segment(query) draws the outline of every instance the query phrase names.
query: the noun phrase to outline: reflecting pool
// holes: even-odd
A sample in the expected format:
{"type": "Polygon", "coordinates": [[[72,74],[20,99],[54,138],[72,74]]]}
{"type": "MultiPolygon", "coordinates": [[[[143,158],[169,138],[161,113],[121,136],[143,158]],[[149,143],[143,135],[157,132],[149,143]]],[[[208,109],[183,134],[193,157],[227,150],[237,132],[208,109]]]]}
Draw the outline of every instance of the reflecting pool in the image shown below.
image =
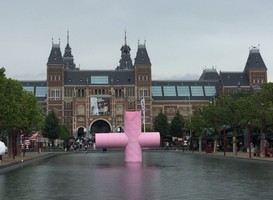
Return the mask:
{"type": "Polygon", "coordinates": [[[273,182],[273,163],[253,160],[218,157],[187,153],[183,153],[180,151],[143,151],[143,164],[123,164],[123,152],[115,151],[106,151],[108,152],[76,153],[70,153],[53,157],[42,161],[36,162],[20,169],[0,175],[0,200],[15,200],[19,199],[30,200],[43,200],[48,199],[65,200],[76,199],[83,200],[87,199],[104,200],[112,199],[125,200],[180,199],[195,199],[193,200],[214,199],[220,200],[223,199],[273,199],[273,193],[272,188],[273,182]]]}

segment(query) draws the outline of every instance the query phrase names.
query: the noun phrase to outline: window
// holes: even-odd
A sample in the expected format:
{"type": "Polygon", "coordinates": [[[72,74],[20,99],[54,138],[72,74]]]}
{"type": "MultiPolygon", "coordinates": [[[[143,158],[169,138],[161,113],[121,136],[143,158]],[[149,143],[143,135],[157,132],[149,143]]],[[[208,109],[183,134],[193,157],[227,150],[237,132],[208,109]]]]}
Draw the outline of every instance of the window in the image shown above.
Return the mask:
{"type": "Polygon", "coordinates": [[[34,94],[34,87],[32,86],[24,86],[23,89],[28,92],[32,92],[30,93],[34,94]]]}
{"type": "Polygon", "coordinates": [[[127,96],[135,96],[134,92],[134,88],[131,88],[127,89],[127,96]]]}
{"type": "Polygon", "coordinates": [[[175,86],[163,86],[164,96],[176,96],[176,93],[175,86]]]}
{"type": "Polygon", "coordinates": [[[46,97],[47,93],[47,87],[38,87],[37,85],[36,90],[36,95],[35,93],[36,97],[46,97]]]}
{"type": "Polygon", "coordinates": [[[139,92],[139,96],[140,98],[144,97],[148,97],[149,96],[148,91],[148,89],[140,89],[139,92]]]}
{"type": "Polygon", "coordinates": [[[72,89],[65,89],[65,97],[72,97],[72,89]]]}
{"type": "Polygon", "coordinates": [[[53,100],[60,100],[60,90],[58,89],[51,89],[50,94],[50,99],[53,100]]]}
{"type": "Polygon", "coordinates": [[[85,97],[85,90],[83,89],[78,89],[77,93],[77,97],[85,97]]]}
{"type": "Polygon", "coordinates": [[[161,86],[152,86],[152,96],[162,96],[162,91],[161,86]]]}
{"type": "Polygon", "coordinates": [[[192,96],[204,96],[203,87],[201,86],[191,86],[191,90],[192,96]]]}
{"type": "Polygon", "coordinates": [[[118,97],[116,98],[121,97],[122,97],[123,94],[121,89],[115,89],[115,97],[118,97]]]}
{"type": "Polygon", "coordinates": [[[91,76],[91,84],[108,84],[109,83],[108,78],[108,76],[91,76]]]}
{"type": "Polygon", "coordinates": [[[190,96],[189,86],[177,86],[177,90],[178,96],[190,96]]]}
{"type": "Polygon", "coordinates": [[[216,90],[215,86],[204,86],[205,94],[205,96],[214,96],[216,94],[216,90]]]}

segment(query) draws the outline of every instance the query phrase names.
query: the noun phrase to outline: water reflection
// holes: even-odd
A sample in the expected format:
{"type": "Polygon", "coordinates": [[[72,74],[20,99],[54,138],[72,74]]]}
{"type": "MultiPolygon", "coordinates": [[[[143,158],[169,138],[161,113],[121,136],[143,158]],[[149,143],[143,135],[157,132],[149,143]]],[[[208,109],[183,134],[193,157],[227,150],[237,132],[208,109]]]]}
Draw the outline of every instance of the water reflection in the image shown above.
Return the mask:
{"type": "Polygon", "coordinates": [[[48,199],[68,200],[71,199],[117,199],[121,200],[158,199],[228,199],[249,199],[254,197],[258,199],[271,199],[272,193],[269,188],[273,184],[272,163],[233,159],[194,155],[180,152],[143,152],[143,163],[123,163],[123,152],[110,152],[104,153],[77,154],[69,154],[52,158],[15,171],[0,175],[0,199],[10,200],[25,199],[31,200],[48,199]]]}

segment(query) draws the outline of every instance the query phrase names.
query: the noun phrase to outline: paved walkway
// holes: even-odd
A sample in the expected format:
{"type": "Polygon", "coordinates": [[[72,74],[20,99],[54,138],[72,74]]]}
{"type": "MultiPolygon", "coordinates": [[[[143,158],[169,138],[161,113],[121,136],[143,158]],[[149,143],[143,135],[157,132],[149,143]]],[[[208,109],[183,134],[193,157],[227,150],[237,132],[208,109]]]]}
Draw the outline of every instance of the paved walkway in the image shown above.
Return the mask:
{"type": "MultiPolygon", "coordinates": [[[[226,155],[225,156],[228,157],[238,158],[245,159],[250,159],[249,157],[249,153],[245,152],[237,152],[237,156],[236,154],[235,156],[233,152],[226,152],[226,155]]],[[[251,160],[258,160],[269,161],[273,161],[273,157],[263,157],[253,156],[253,153],[251,156],[251,160]]],[[[209,153],[206,155],[211,156],[222,156],[224,157],[224,152],[217,152],[215,153],[209,153]]],[[[205,152],[202,152],[202,154],[205,154],[205,152]]],[[[194,153],[198,153],[200,152],[196,152],[194,153]]]]}
{"type": "Polygon", "coordinates": [[[13,165],[19,164],[23,162],[29,161],[35,159],[41,158],[50,155],[48,154],[52,154],[52,152],[40,152],[42,153],[34,152],[26,152],[24,157],[20,155],[17,155],[14,160],[11,156],[11,158],[6,154],[2,155],[2,161],[0,163],[0,170],[4,168],[9,167],[13,165]]]}

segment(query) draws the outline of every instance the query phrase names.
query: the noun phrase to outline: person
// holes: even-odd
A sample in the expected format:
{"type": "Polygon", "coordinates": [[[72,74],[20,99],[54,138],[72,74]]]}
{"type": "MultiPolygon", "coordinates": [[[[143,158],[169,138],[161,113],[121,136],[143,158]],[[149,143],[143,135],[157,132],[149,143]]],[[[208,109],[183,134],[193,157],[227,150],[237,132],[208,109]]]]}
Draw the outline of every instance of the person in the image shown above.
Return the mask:
{"type": "MultiPolygon", "coordinates": [[[[2,154],[0,154],[0,164],[1,164],[2,160],[3,159],[2,154]]],[[[5,152],[7,152],[7,147],[5,146],[5,152]]],[[[0,140],[2,142],[2,141],[0,140]]],[[[4,145],[6,145],[4,144],[4,145]]]]}
{"type": "Polygon", "coordinates": [[[26,147],[24,143],[22,143],[21,146],[21,150],[23,155],[21,156],[25,157],[26,149],[26,147]]]}

